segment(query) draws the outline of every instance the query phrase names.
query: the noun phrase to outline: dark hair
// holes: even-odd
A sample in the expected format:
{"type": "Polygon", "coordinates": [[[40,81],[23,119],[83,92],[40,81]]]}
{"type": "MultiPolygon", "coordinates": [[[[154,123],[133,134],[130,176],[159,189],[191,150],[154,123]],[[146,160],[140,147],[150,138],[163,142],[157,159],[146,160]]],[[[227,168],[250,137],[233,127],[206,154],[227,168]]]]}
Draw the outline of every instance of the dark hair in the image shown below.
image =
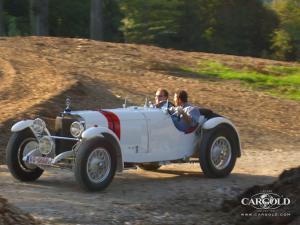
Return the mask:
{"type": "Polygon", "coordinates": [[[160,89],[156,90],[162,92],[164,96],[168,98],[169,94],[167,90],[165,89],[158,88],[160,89]]]}
{"type": "Polygon", "coordinates": [[[177,95],[177,99],[178,98],[184,103],[188,102],[188,95],[186,91],[184,90],[178,90],[174,93],[177,95]]]}

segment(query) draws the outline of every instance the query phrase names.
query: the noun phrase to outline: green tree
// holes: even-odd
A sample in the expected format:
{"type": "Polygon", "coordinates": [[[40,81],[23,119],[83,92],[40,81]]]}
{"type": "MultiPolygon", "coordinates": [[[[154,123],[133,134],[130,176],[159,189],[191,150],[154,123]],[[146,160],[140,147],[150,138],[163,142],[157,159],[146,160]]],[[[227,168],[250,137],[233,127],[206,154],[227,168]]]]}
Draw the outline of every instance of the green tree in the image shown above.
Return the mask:
{"type": "Polygon", "coordinates": [[[49,5],[49,30],[50,36],[76,37],[82,37],[89,38],[89,18],[90,0],[50,0],[49,5]]]}
{"type": "Polygon", "coordinates": [[[120,2],[124,1],[122,0],[103,0],[104,4],[103,17],[104,17],[103,22],[103,31],[104,29],[103,39],[106,41],[121,42],[125,41],[124,40],[123,32],[121,30],[122,22],[121,22],[124,16],[120,8],[120,2]]]}
{"type": "Polygon", "coordinates": [[[220,51],[226,53],[241,55],[261,56],[262,52],[269,51],[271,43],[270,42],[270,35],[278,25],[278,21],[274,12],[267,8],[261,1],[255,0],[242,1],[240,0],[228,0],[223,2],[218,7],[215,17],[217,21],[215,28],[215,35],[212,39],[213,44],[212,49],[214,51],[220,51]]]}
{"type": "Polygon", "coordinates": [[[121,2],[121,9],[124,15],[124,19],[122,21],[123,25],[121,28],[124,34],[125,42],[145,43],[149,43],[159,45],[165,47],[171,47],[175,45],[177,32],[178,28],[178,23],[176,23],[176,18],[179,16],[180,12],[179,8],[181,4],[179,0],[162,0],[149,0],[145,1],[141,0],[125,0],[121,2]]]}
{"type": "Polygon", "coordinates": [[[145,1],[139,0],[123,0],[121,8],[124,14],[123,25],[122,29],[127,42],[148,43],[155,44],[161,46],[195,51],[204,51],[242,55],[261,56],[264,52],[269,51],[271,45],[270,40],[270,35],[277,26],[277,16],[259,0],[250,0],[246,1],[238,0],[228,0],[224,1],[216,0],[149,0],[145,1]]]}
{"type": "Polygon", "coordinates": [[[217,9],[221,2],[217,0],[183,0],[180,9],[180,13],[177,19],[178,24],[179,24],[178,28],[177,36],[179,48],[186,50],[207,51],[211,51],[211,45],[212,39],[215,35],[216,29],[215,25],[219,22],[216,19],[217,9]]]}
{"type": "MultiPolygon", "coordinates": [[[[51,0],[49,3],[49,10],[50,36],[78,37],[89,38],[90,36],[90,20],[91,0],[51,0]]],[[[122,33],[119,29],[121,23],[122,15],[119,8],[118,0],[102,0],[103,6],[103,36],[101,39],[108,41],[116,41],[121,42],[123,39],[122,33]]],[[[95,29],[98,27],[96,25],[95,29]]]]}
{"type": "Polygon", "coordinates": [[[272,40],[273,42],[273,48],[275,56],[280,59],[292,60],[296,60],[300,61],[300,0],[274,0],[271,7],[275,10],[278,15],[280,20],[280,24],[279,29],[274,32],[272,40]]]}
{"type": "Polygon", "coordinates": [[[285,30],[281,29],[275,30],[272,38],[273,45],[272,43],[272,48],[274,51],[274,55],[276,59],[285,60],[288,58],[291,53],[292,53],[293,49],[291,42],[291,38],[289,34],[285,30]]]}
{"type": "Polygon", "coordinates": [[[30,29],[29,20],[29,0],[3,0],[3,17],[4,29],[7,35],[11,36],[20,35],[27,35],[31,33],[30,29]]]}

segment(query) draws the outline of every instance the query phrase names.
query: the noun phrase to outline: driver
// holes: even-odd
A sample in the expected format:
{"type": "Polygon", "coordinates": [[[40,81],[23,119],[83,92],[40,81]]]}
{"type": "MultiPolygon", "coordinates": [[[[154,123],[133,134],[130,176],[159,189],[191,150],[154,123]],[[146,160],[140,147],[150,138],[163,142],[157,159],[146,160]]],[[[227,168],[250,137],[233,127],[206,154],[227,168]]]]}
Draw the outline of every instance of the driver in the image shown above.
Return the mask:
{"type": "Polygon", "coordinates": [[[174,102],[176,107],[174,108],[173,109],[174,115],[173,113],[172,119],[176,128],[180,130],[181,131],[187,132],[191,129],[195,128],[198,124],[198,121],[200,116],[200,112],[198,108],[193,106],[188,103],[188,95],[186,91],[182,90],[179,90],[175,92],[174,97],[174,102]]]}
{"type": "Polygon", "coordinates": [[[158,108],[162,108],[166,107],[167,108],[173,105],[171,104],[173,103],[168,102],[169,93],[168,92],[166,89],[159,88],[156,92],[155,97],[155,107],[158,108]]]}

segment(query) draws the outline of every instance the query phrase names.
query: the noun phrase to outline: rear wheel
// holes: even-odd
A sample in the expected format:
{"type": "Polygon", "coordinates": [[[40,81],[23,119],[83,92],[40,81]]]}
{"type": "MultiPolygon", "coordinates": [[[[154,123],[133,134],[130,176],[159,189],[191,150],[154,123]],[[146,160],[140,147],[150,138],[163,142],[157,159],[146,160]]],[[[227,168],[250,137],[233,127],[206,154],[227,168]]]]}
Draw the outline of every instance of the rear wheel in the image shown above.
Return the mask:
{"type": "Polygon", "coordinates": [[[204,173],[208,177],[224,177],[230,174],[234,167],[236,161],[238,149],[237,143],[232,134],[231,130],[227,126],[222,125],[215,127],[215,129],[211,131],[211,135],[209,136],[205,146],[201,146],[200,153],[200,165],[204,173]]]}
{"type": "Polygon", "coordinates": [[[42,169],[32,164],[29,164],[23,161],[23,157],[33,150],[38,148],[38,142],[32,132],[28,129],[22,131],[13,133],[9,140],[6,150],[6,162],[9,170],[14,177],[19,180],[24,181],[33,181],[37,179],[42,175],[43,171],[42,169]]]}
{"type": "Polygon", "coordinates": [[[82,143],[78,150],[76,157],[75,168],[75,177],[77,181],[82,188],[86,190],[93,191],[99,191],[105,189],[109,185],[113,178],[115,174],[117,163],[116,153],[113,147],[108,143],[102,140],[96,138],[82,143]]]}
{"type": "Polygon", "coordinates": [[[154,171],[159,169],[159,168],[162,166],[157,163],[149,163],[147,164],[140,164],[139,167],[144,170],[150,171],[154,171]]]}

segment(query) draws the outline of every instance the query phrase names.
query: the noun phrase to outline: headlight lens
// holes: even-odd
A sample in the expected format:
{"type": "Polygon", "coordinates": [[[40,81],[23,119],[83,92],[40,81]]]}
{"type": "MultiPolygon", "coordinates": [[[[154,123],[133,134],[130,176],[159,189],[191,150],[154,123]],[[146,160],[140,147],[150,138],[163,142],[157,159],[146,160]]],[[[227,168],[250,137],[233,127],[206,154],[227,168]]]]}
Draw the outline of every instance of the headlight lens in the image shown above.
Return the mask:
{"type": "Polygon", "coordinates": [[[50,137],[46,136],[42,137],[39,141],[39,150],[42,154],[47,155],[51,152],[54,146],[54,143],[50,137]]]}
{"type": "Polygon", "coordinates": [[[80,122],[76,121],[72,123],[70,127],[70,132],[72,136],[76,137],[80,137],[81,133],[84,131],[84,125],[80,122]]]}
{"type": "Polygon", "coordinates": [[[46,124],[45,123],[42,119],[38,118],[34,120],[32,126],[33,131],[38,134],[42,134],[45,128],[46,128],[46,124]]]}

